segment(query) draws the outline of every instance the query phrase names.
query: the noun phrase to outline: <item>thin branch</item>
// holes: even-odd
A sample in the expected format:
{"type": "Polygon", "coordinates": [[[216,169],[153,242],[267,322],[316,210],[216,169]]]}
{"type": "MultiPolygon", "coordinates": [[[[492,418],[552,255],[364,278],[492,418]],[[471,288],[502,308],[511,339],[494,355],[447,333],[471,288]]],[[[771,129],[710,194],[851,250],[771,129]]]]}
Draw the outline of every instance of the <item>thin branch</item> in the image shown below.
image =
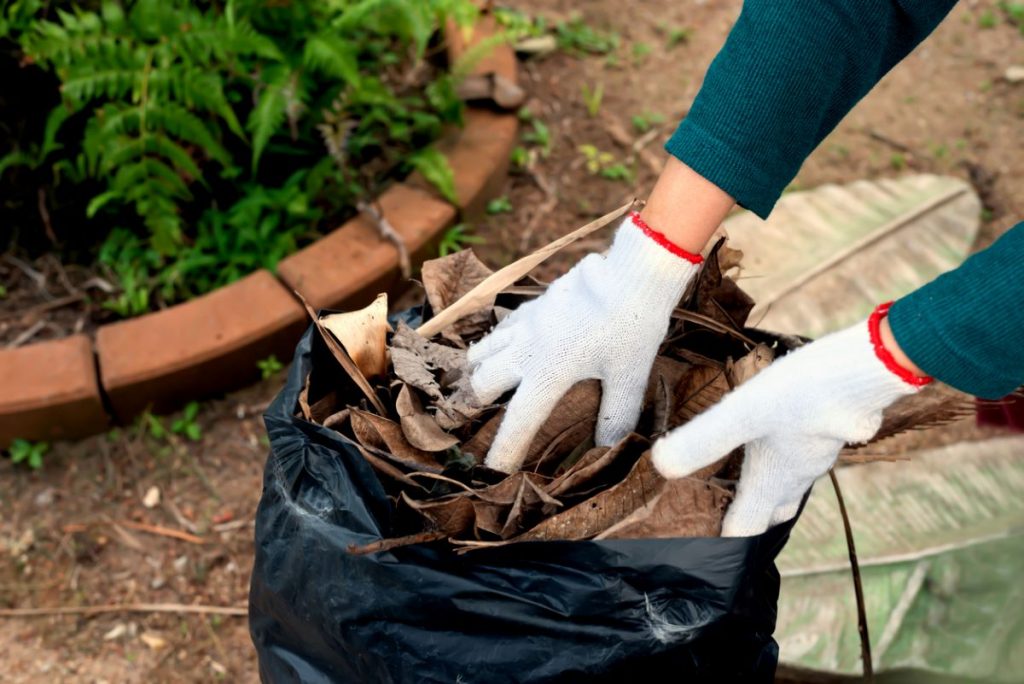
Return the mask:
{"type": "Polygon", "coordinates": [[[864,681],[870,684],[874,683],[873,665],[862,582],[852,530],[842,493],[834,469],[830,469],[829,474],[836,496],[844,527],[854,585],[858,619],[858,630],[860,637],[864,681]]]}
{"type": "Polygon", "coordinates": [[[146,613],[215,614],[233,616],[246,616],[248,612],[247,607],[219,606],[195,604],[157,603],[127,603],[125,604],[111,604],[91,606],[60,606],[48,608],[24,608],[0,609],[0,617],[16,618],[23,617],[38,617],[60,615],[92,615],[112,613],[127,613],[131,612],[146,613]]]}
{"type": "Polygon", "coordinates": [[[205,540],[195,535],[177,530],[159,526],[129,521],[121,521],[119,524],[125,527],[152,534],[176,539],[190,543],[199,545],[206,544],[205,540]]]}
{"type": "Polygon", "coordinates": [[[410,278],[412,271],[410,256],[407,247],[403,238],[389,222],[375,202],[360,201],[357,205],[357,209],[371,220],[382,237],[393,243],[397,249],[400,267],[403,279],[410,278]]]}

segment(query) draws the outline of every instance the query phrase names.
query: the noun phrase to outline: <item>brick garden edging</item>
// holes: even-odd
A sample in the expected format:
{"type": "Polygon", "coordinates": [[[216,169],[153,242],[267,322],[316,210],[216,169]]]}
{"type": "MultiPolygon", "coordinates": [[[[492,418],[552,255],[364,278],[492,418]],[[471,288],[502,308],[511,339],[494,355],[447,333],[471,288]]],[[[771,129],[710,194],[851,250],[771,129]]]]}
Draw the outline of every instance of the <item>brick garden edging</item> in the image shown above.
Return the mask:
{"type": "MultiPolygon", "coordinates": [[[[291,291],[299,292],[314,308],[360,306],[381,290],[393,290],[400,285],[398,252],[360,214],[311,245],[279,262],[277,278],[264,269],[208,294],[170,308],[100,327],[93,343],[85,334],[0,351],[0,449],[16,438],[47,440],[78,438],[104,431],[113,420],[125,422],[149,406],[158,411],[171,410],[185,401],[236,389],[259,378],[256,362],[272,354],[287,360],[306,325],[306,314],[291,291]]],[[[453,168],[458,206],[449,205],[416,174],[388,189],[377,199],[384,216],[404,239],[414,263],[421,262],[460,215],[476,218],[504,184],[518,128],[516,115],[466,107],[465,126],[437,143],[453,168]]],[[[476,65],[473,74],[496,73],[517,83],[517,67],[512,47],[502,43],[476,65]]],[[[482,16],[467,44],[458,28],[446,27],[449,62],[497,30],[492,16],[482,16]]]]}

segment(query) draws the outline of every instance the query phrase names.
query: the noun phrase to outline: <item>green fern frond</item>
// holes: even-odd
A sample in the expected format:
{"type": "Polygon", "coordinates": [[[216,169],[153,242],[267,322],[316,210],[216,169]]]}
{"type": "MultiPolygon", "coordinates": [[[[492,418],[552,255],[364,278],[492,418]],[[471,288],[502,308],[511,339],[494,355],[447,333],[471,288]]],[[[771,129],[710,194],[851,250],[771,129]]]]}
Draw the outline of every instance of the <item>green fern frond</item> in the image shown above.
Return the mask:
{"type": "Polygon", "coordinates": [[[303,64],[310,69],[341,80],[354,87],[358,87],[360,77],[356,52],[351,43],[335,33],[324,32],[310,37],[305,43],[303,55],[303,64]]]}
{"type": "Polygon", "coordinates": [[[63,94],[76,108],[80,108],[94,99],[101,98],[112,100],[127,98],[136,88],[140,75],[138,69],[128,68],[109,68],[74,74],[65,80],[61,88],[63,94]]]}
{"type": "Polygon", "coordinates": [[[285,91],[287,87],[287,79],[292,75],[287,72],[280,71],[274,80],[268,83],[260,93],[258,102],[250,114],[246,126],[252,135],[252,169],[254,173],[258,167],[259,159],[269,140],[282,126],[286,122],[287,114],[288,98],[285,91]]]}

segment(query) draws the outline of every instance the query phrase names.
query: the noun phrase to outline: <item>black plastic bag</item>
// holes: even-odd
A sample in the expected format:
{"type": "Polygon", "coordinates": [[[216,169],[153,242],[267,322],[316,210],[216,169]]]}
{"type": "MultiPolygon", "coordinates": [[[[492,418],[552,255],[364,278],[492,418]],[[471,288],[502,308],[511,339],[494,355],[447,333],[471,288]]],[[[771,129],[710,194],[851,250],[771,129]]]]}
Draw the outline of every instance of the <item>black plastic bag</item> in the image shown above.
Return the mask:
{"type": "Polygon", "coordinates": [[[298,396],[312,364],[313,327],[299,342],[286,386],[264,415],[271,445],[256,522],[256,551],[250,591],[250,628],[264,682],[487,682],[626,682],[649,676],[684,682],[772,682],[777,661],[777,644],[772,640],[780,581],[773,561],[785,543],[795,519],[752,538],[717,538],[528,542],[456,555],[442,543],[405,547],[370,555],[351,555],[347,547],[370,543],[387,535],[390,505],[377,476],[359,452],[334,431],[294,417],[298,396]]]}

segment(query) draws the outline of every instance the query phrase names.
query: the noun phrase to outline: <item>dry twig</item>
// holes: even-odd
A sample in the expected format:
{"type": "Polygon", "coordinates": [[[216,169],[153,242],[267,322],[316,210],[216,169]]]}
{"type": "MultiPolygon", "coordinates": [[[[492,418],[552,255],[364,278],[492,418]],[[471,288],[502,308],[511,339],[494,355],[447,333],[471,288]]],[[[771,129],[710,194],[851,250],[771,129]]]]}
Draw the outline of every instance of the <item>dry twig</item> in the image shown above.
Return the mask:
{"type": "Polygon", "coordinates": [[[124,604],[111,604],[91,606],[61,606],[45,608],[22,608],[0,609],[0,617],[14,618],[37,617],[60,615],[90,615],[133,612],[152,613],[212,614],[234,616],[247,616],[248,612],[247,607],[219,606],[196,604],[156,603],[128,603],[124,604]]]}
{"type": "Polygon", "coordinates": [[[402,278],[407,280],[411,277],[412,269],[408,249],[403,238],[390,223],[383,214],[376,202],[359,201],[356,208],[371,220],[382,237],[393,243],[397,249],[402,278]]]}
{"type": "Polygon", "coordinates": [[[858,618],[858,630],[860,637],[864,677],[864,681],[870,684],[874,683],[873,665],[862,582],[860,572],[853,535],[843,496],[834,469],[829,469],[829,475],[835,492],[843,523],[848,549],[850,563],[854,584],[858,618]]]}

